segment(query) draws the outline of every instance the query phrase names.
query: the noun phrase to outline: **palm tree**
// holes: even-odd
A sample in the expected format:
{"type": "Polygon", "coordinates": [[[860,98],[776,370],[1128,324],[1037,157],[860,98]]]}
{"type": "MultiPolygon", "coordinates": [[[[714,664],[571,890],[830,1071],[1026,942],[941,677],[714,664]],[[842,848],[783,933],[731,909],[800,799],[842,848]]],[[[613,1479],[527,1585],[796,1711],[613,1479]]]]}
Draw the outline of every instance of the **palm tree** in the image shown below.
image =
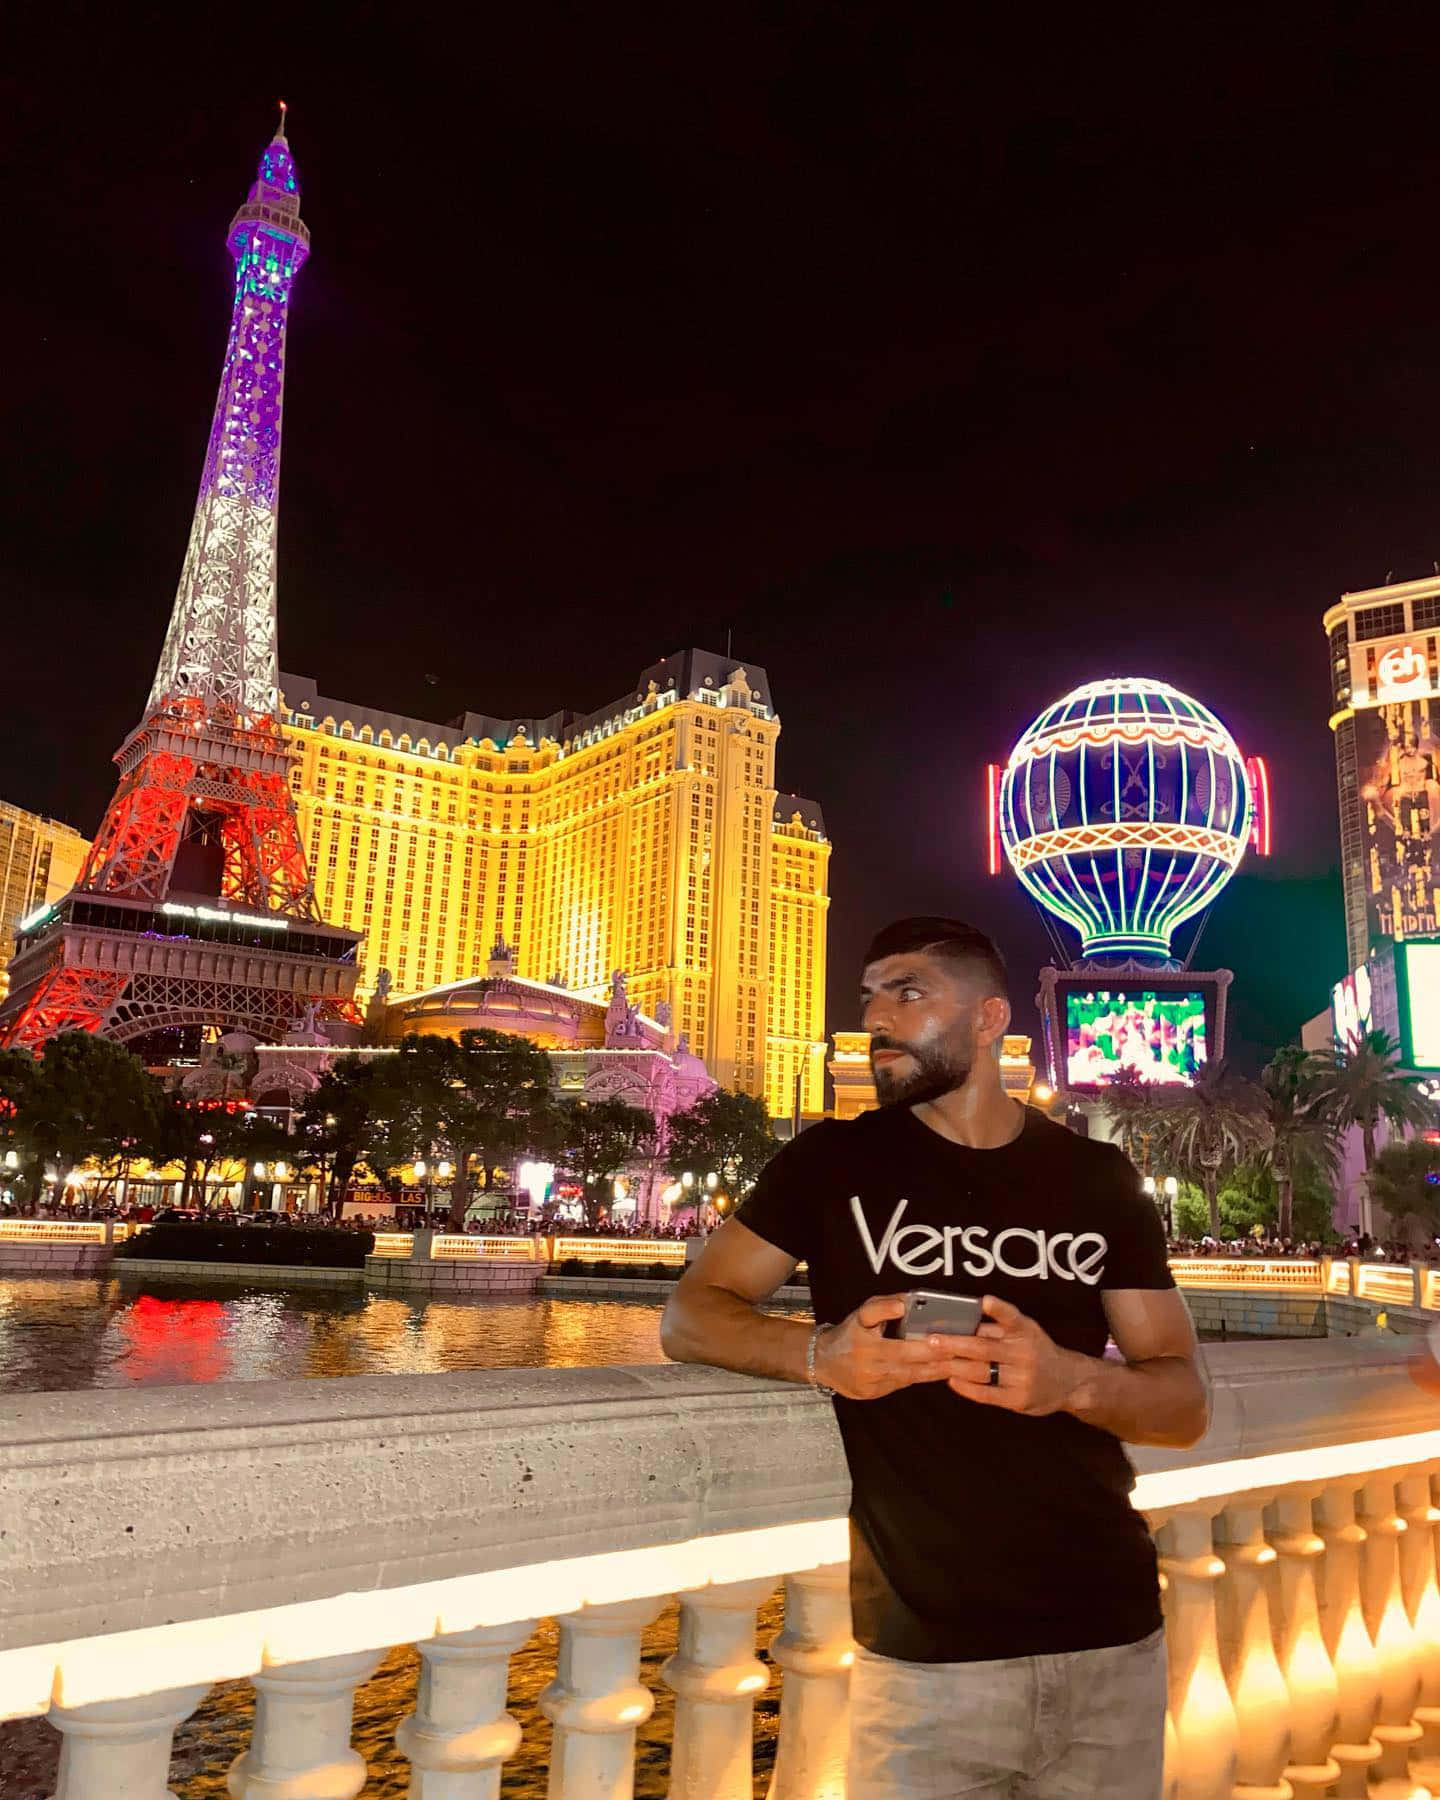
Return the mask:
{"type": "Polygon", "coordinates": [[[1132,1066],[1120,1068],[1102,1092],[1101,1106],[1116,1129],[1116,1140],[1120,1147],[1142,1173],[1150,1172],[1151,1148],[1168,1115],[1168,1101],[1164,1090],[1146,1082],[1132,1066]]]}
{"type": "Polygon", "coordinates": [[[1261,1091],[1220,1062],[1202,1066],[1191,1085],[1176,1090],[1157,1120],[1156,1141],[1159,1152],[1181,1173],[1200,1184],[1206,1198],[1211,1236],[1219,1236],[1218,1194],[1221,1176],[1247,1160],[1267,1152],[1270,1127],[1266,1119],[1261,1091]]]}
{"type": "Polygon", "coordinates": [[[1284,1240],[1292,1231],[1295,1174],[1308,1165],[1333,1177],[1338,1163],[1337,1128],[1326,1111],[1318,1059],[1296,1046],[1283,1046],[1261,1073],[1259,1085],[1267,1133],[1260,1159],[1274,1176],[1278,1200],[1277,1234],[1284,1240]]]}
{"type": "Polygon", "coordinates": [[[1343,1044],[1337,1041],[1332,1050],[1316,1053],[1318,1104],[1337,1132],[1356,1126],[1361,1130],[1365,1170],[1368,1174],[1375,1161],[1377,1129],[1382,1118],[1397,1132],[1408,1126],[1419,1131],[1437,1125],[1437,1107],[1421,1090],[1420,1078],[1401,1070],[1399,1045],[1381,1029],[1352,1033],[1343,1044]]]}

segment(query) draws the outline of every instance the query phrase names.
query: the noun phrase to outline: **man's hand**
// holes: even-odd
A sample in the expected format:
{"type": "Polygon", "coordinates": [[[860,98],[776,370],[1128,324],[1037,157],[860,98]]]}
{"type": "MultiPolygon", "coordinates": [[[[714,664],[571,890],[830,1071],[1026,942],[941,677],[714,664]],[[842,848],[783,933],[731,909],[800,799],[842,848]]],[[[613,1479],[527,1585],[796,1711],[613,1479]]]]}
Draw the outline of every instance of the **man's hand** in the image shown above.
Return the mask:
{"type": "Polygon", "coordinates": [[[986,1319],[974,1336],[947,1340],[957,1368],[948,1385],[964,1398],[1034,1416],[1044,1416],[1068,1408],[1077,1379],[1077,1355],[1056,1345],[1041,1326],[1001,1298],[989,1294],[982,1300],[986,1319]],[[999,1365],[999,1386],[990,1384],[990,1364],[999,1365]]]}
{"type": "Polygon", "coordinates": [[[955,1372],[954,1348],[961,1340],[950,1338],[896,1340],[885,1336],[886,1323],[904,1314],[908,1295],[873,1296],[839,1324],[823,1332],[817,1341],[814,1362],[816,1381],[846,1398],[858,1400],[876,1399],[915,1383],[945,1380],[955,1372]]]}

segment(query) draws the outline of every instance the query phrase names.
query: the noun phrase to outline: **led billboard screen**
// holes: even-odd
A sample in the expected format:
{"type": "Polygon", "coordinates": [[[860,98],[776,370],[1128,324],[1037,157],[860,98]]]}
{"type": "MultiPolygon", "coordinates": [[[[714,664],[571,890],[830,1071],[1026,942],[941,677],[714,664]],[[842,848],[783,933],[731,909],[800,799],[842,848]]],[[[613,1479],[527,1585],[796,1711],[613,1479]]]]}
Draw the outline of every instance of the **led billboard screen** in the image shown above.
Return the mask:
{"type": "Polygon", "coordinates": [[[1396,947],[1404,967],[1403,986],[1408,1027],[1404,1049],[1407,1066],[1418,1071],[1440,1070],[1440,941],[1410,942],[1396,947]]]}
{"type": "Polygon", "coordinates": [[[1429,699],[1364,708],[1355,714],[1355,738],[1370,943],[1428,935],[1440,932],[1435,896],[1440,884],[1440,709],[1440,701],[1429,699]]]}
{"type": "Polygon", "coordinates": [[[1207,1003],[1204,990],[1129,988],[1103,989],[1068,988],[1064,991],[1066,1082],[1072,1088],[1104,1087],[1126,1068],[1150,1084],[1189,1084],[1208,1057],[1207,1003]]]}
{"type": "Polygon", "coordinates": [[[1367,963],[1343,979],[1332,988],[1333,1037],[1342,1045],[1371,1030],[1373,1022],[1373,1004],[1371,970],[1367,963]]]}

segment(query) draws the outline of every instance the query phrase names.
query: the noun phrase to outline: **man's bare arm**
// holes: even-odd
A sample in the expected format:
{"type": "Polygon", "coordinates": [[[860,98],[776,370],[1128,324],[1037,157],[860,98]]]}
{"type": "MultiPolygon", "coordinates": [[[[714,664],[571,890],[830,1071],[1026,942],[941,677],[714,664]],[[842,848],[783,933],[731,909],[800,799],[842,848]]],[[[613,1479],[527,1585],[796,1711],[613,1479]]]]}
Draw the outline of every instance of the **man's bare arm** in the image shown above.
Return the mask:
{"type": "Polygon", "coordinates": [[[1103,1302],[1111,1334],[1126,1362],[1090,1357],[1058,1347],[1037,1323],[995,1295],[984,1298],[987,1320],[974,1338],[956,1340],[957,1373],[950,1383],[955,1392],[971,1400],[1039,1417],[1064,1410],[1130,1443],[1187,1447],[1203,1436],[1209,1421],[1208,1397],[1197,1364],[1197,1348],[1190,1317],[1178,1290],[1132,1290],[1106,1291],[1103,1302]],[[989,1363],[1000,1366],[1000,1386],[989,1384],[989,1363]]]}
{"type": "MultiPolygon", "coordinates": [[[[814,1329],[809,1323],[764,1315],[757,1309],[791,1274],[797,1261],[732,1218],[710,1237],[702,1253],[683,1275],[661,1319],[661,1344],[672,1360],[705,1363],[748,1374],[804,1383],[807,1345],[814,1329]]],[[[902,1341],[885,1337],[885,1324],[904,1313],[905,1295],[872,1296],[842,1322],[826,1327],[816,1342],[814,1366],[817,1382],[850,1399],[874,1399],[916,1382],[948,1379],[956,1366],[941,1340],[902,1341]]]]}
{"type": "Polygon", "coordinates": [[[1129,1443],[1188,1447],[1203,1437],[1209,1425],[1209,1398],[1198,1364],[1198,1350],[1190,1315],[1178,1290],[1134,1290],[1106,1291],[1103,1302],[1112,1338],[1125,1360],[1079,1358],[1078,1378],[1065,1404],[1068,1411],[1129,1443]]]}
{"type": "Polygon", "coordinates": [[[763,1315],[757,1310],[791,1275],[798,1260],[764,1240],[737,1219],[730,1219],[711,1234],[698,1258],[685,1270],[661,1317],[661,1343],[666,1355],[674,1361],[705,1363],[748,1374],[804,1383],[806,1346],[812,1329],[806,1322],[763,1315]]]}

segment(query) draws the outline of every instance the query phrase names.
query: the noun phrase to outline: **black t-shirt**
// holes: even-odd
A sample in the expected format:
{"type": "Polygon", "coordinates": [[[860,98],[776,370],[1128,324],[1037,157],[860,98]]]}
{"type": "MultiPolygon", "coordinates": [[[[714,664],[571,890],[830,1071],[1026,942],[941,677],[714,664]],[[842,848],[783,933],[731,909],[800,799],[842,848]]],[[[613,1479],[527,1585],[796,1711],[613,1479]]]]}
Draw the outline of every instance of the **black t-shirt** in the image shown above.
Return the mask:
{"type": "MultiPolygon", "coordinates": [[[[917,1662],[952,1662],[1059,1653],[1135,1642],[1160,1627],[1156,1558],[1146,1523],[1129,1502],[1134,1470],[1117,1438],[1064,1412],[1036,1418],[966,1400],[940,1382],[915,1384],[879,1400],[834,1402],[851,1473],[851,1593],[855,1637],[874,1653],[917,1662]]],[[[760,1237],[808,1264],[816,1320],[838,1323],[871,1295],[922,1288],[974,1295],[993,1293],[1015,1304],[1064,1348],[1099,1357],[1107,1344],[1104,1290],[1172,1288],[1161,1223],[1131,1164],[1116,1148],[1083,1139],[1029,1110],[1014,1142],[980,1151],[954,1144],[899,1106],[813,1127],[776,1154],[735,1216],[760,1237]]]]}

